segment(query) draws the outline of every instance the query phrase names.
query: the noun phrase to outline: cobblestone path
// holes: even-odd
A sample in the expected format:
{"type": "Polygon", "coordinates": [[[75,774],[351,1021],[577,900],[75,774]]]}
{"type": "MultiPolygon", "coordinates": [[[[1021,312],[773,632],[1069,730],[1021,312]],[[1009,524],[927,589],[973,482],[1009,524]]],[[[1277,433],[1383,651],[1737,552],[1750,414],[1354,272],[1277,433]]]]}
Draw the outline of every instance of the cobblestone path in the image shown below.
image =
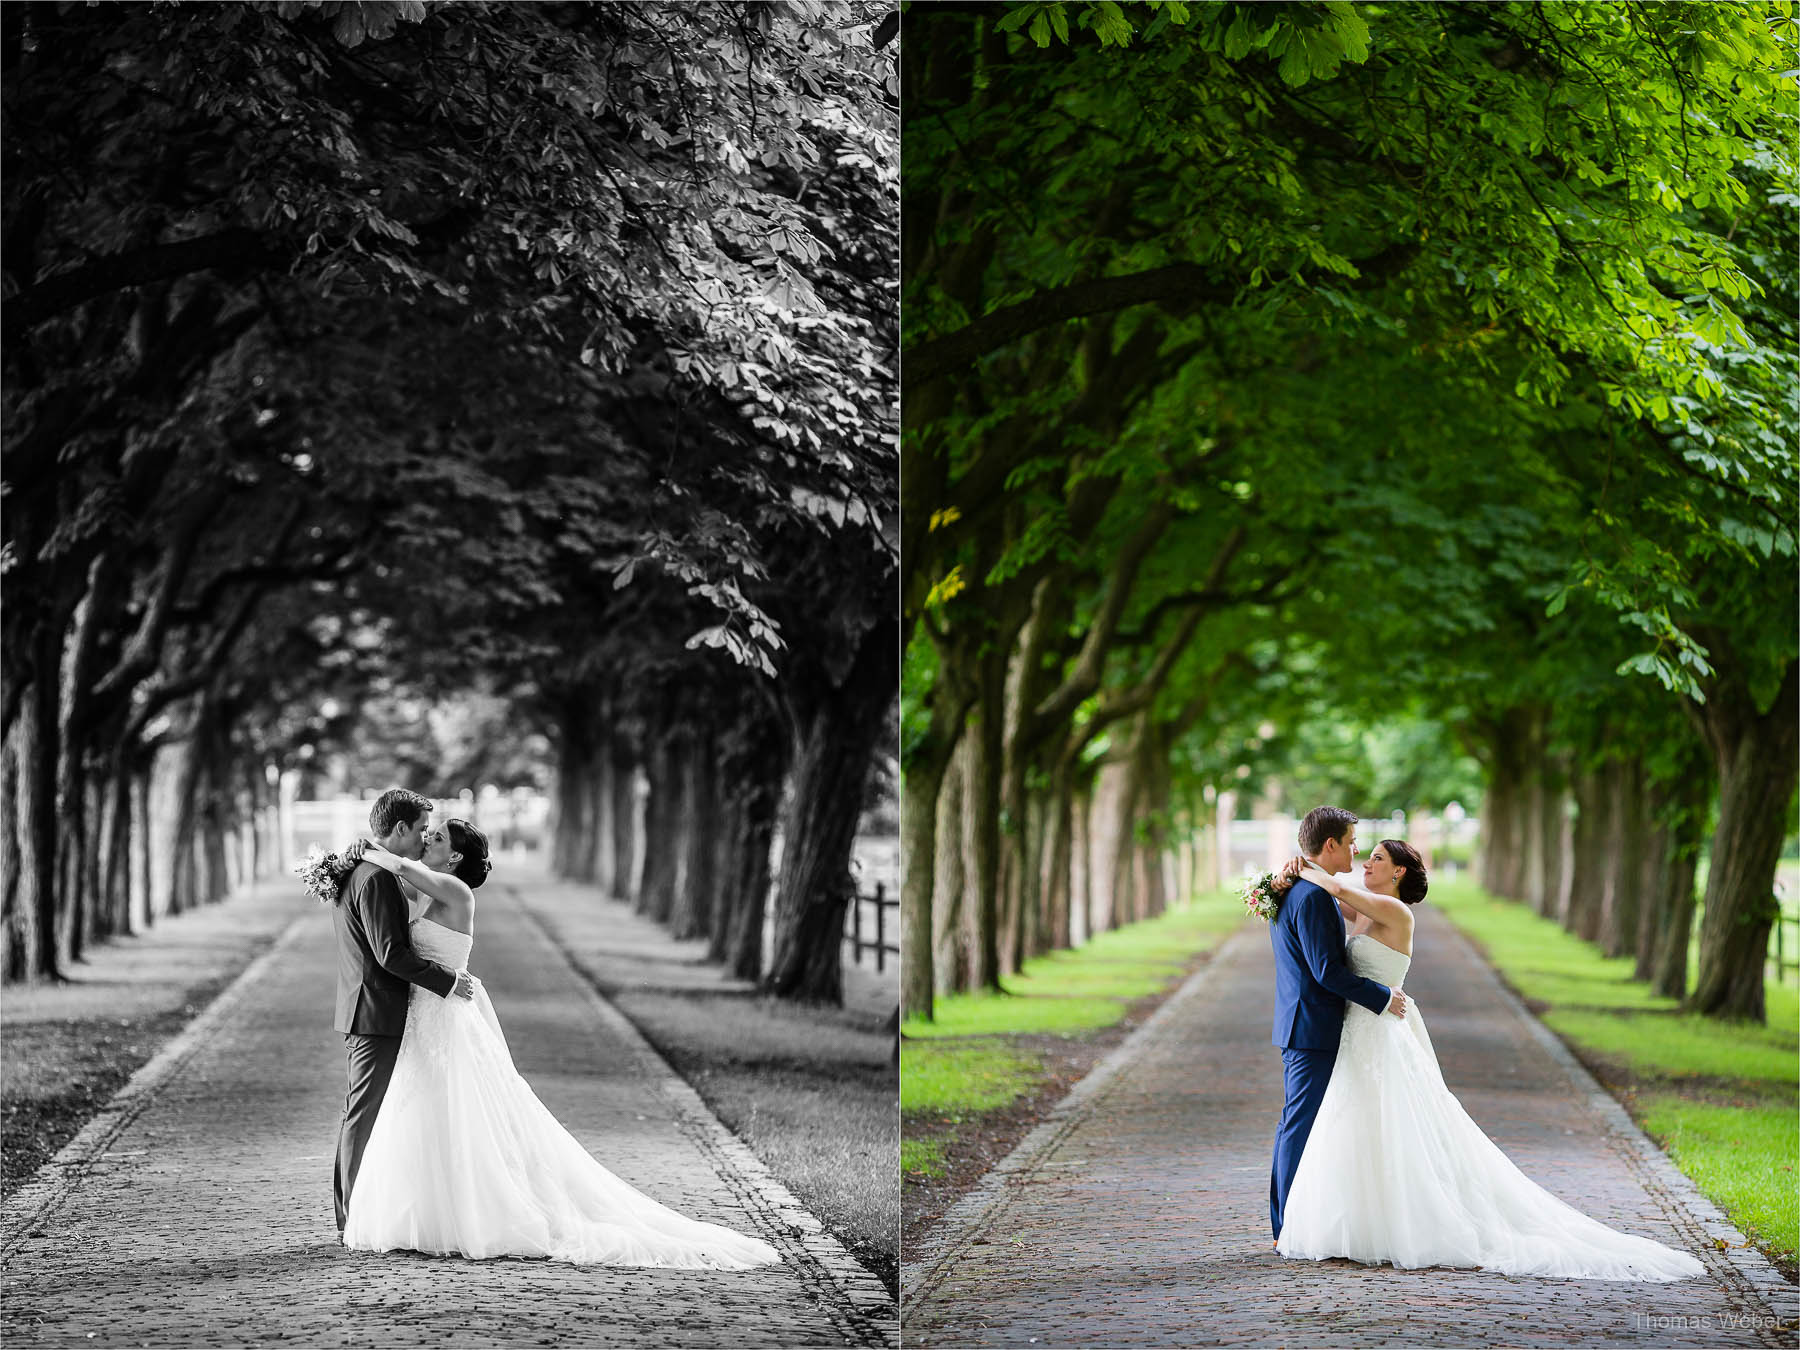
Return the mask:
{"type": "Polygon", "coordinates": [[[922,1249],[903,1253],[903,1339],[908,1346],[1201,1346],[1222,1344],[1316,1346],[1794,1346],[1797,1293],[1633,1125],[1622,1109],[1520,1004],[1444,917],[1421,912],[1408,991],[1423,1009],[1449,1085],[1476,1120],[1533,1180],[1601,1221],[1696,1253],[1709,1268],[1705,1278],[1668,1285],[1537,1279],[1440,1269],[1411,1272],[1349,1263],[1285,1261],[1269,1248],[1267,1197],[1273,1131],[1281,1105],[1281,1060],[1269,1040],[1272,958],[1265,930],[1247,925],[1147,1023],[1113,1053],[936,1228],[922,1249]]]}
{"type": "MultiPolygon", "coordinates": [[[[891,1344],[896,1334],[892,1300],[716,1120],[619,1013],[597,996],[507,887],[493,884],[481,893],[472,969],[487,985],[518,1067],[547,1106],[609,1169],[681,1212],[758,1234],[784,1251],[784,1263],[753,1272],[660,1271],[352,1253],[338,1246],[332,1217],[330,1172],[345,1077],[341,1038],[330,1030],[335,951],[328,913],[295,893],[295,921],[271,949],[134,1079],[117,1100],[0,1212],[0,1325],[8,1345],[351,1345],[730,1347],[891,1344]]],[[[555,898],[531,894],[534,911],[555,898]]]]}

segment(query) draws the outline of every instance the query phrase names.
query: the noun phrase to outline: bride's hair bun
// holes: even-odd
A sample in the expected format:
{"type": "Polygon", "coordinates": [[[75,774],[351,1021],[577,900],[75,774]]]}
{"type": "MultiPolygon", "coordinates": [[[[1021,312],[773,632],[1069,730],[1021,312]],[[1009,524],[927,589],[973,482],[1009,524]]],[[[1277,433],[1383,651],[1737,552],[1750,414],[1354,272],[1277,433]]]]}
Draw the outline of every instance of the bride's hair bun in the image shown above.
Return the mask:
{"type": "Polygon", "coordinates": [[[484,833],[463,819],[452,818],[445,823],[453,852],[462,855],[453,873],[473,890],[481,886],[492,869],[487,838],[484,833]]]}
{"type": "Polygon", "coordinates": [[[1390,859],[1395,866],[1405,870],[1397,885],[1398,898],[1410,905],[1415,905],[1423,901],[1428,891],[1427,870],[1420,855],[1415,848],[1403,841],[1386,839],[1380,843],[1387,851],[1390,859]]]}

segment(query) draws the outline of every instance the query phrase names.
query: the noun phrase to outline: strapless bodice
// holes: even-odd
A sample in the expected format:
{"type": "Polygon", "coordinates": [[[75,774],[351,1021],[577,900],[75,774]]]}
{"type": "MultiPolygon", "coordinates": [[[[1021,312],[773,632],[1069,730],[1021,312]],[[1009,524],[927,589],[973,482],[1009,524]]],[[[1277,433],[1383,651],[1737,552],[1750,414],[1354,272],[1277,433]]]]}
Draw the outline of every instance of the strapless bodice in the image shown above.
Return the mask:
{"type": "Polygon", "coordinates": [[[459,932],[433,920],[421,917],[411,921],[410,930],[413,946],[419,956],[454,970],[465,969],[471,952],[473,940],[472,935],[459,932]]]}
{"type": "Polygon", "coordinates": [[[1401,984],[1410,966],[1411,957],[1391,949],[1365,933],[1352,936],[1346,946],[1347,963],[1355,974],[1391,987],[1401,984]]]}

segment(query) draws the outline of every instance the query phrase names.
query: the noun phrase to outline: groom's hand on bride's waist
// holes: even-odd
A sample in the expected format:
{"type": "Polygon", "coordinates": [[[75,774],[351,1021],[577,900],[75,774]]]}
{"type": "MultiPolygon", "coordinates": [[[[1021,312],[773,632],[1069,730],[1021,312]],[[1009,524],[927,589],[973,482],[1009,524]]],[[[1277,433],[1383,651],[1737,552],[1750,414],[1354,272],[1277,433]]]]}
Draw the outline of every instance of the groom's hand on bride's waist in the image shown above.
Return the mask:
{"type": "Polygon", "coordinates": [[[457,971],[456,983],[452,992],[457,997],[464,999],[472,998],[480,982],[466,970],[457,971]]]}
{"type": "Polygon", "coordinates": [[[1387,1010],[1398,1017],[1405,1018],[1408,1003],[1407,998],[1399,987],[1394,987],[1391,991],[1391,997],[1387,1010]]]}

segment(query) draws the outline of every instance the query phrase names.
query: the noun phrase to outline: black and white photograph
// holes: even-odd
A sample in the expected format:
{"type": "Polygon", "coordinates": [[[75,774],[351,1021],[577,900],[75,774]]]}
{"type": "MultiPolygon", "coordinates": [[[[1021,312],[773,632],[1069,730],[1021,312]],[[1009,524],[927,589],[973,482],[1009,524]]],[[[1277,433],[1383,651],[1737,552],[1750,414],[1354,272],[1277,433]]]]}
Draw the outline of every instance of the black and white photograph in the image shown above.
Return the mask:
{"type": "Polygon", "coordinates": [[[4,1063],[0,1331],[10,1345],[894,1346],[899,1340],[899,9],[875,1],[64,3],[0,6],[4,453],[0,461],[0,1052],[4,1063]]]}

